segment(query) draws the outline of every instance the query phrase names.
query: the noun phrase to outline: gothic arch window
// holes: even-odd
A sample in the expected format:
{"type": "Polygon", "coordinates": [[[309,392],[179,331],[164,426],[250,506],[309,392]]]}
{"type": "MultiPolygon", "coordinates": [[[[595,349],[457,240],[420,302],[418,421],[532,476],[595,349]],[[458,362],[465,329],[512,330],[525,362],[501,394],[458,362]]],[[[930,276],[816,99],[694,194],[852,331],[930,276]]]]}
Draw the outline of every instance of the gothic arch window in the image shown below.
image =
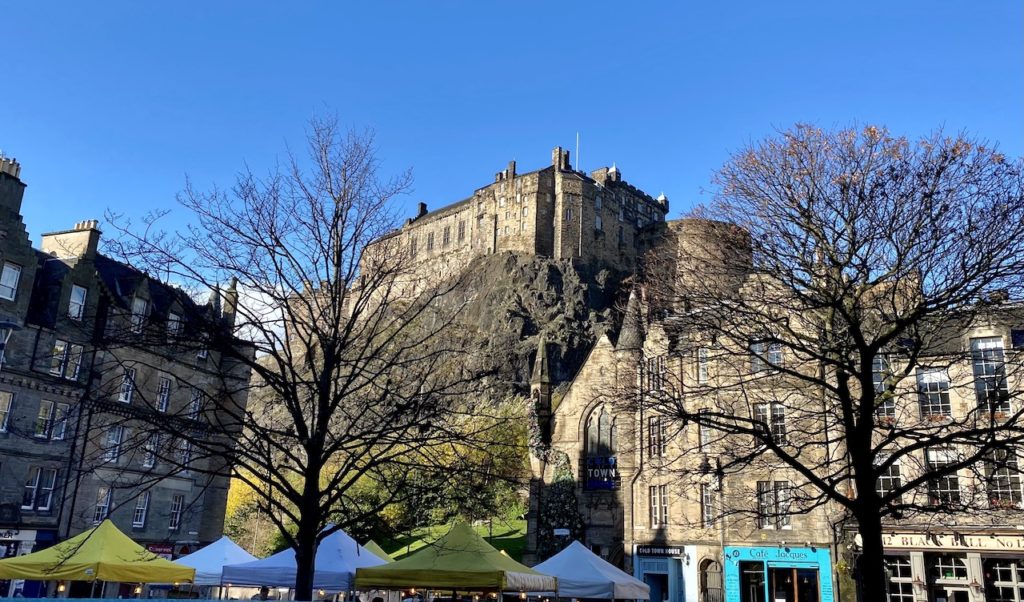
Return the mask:
{"type": "Polygon", "coordinates": [[[616,418],[611,414],[606,406],[601,406],[592,412],[586,424],[586,455],[591,457],[598,456],[610,456],[615,454],[617,442],[616,430],[617,430],[616,418]]]}

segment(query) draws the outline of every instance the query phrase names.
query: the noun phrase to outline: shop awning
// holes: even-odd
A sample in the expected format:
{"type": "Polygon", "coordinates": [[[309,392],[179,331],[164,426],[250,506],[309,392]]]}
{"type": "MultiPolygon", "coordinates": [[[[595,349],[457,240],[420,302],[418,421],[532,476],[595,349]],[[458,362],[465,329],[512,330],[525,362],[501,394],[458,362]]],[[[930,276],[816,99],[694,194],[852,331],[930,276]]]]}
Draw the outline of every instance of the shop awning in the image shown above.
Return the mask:
{"type": "Polygon", "coordinates": [[[81,581],[100,580],[114,582],[143,583],[161,583],[190,582],[194,579],[195,569],[164,559],[140,546],[119,530],[108,518],[92,529],[47,549],[27,555],[0,560],[0,579],[60,580],[81,581]]]}
{"type": "Polygon", "coordinates": [[[466,524],[457,522],[447,534],[438,540],[402,559],[386,565],[370,568],[361,568],[356,571],[355,585],[359,589],[396,589],[409,587],[466,590],[492,590],[532,592],[553,591],[557,590],[557,579],[542,574],[513,560],[500,552],[485,541],[466,524]]]}

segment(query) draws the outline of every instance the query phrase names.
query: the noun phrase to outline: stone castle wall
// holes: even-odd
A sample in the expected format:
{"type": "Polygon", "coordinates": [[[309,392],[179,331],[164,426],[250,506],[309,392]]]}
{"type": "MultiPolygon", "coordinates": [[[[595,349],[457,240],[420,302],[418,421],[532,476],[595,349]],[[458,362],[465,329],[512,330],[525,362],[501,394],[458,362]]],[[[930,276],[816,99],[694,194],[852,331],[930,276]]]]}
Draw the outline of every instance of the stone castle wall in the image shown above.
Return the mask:
{"type": "Polygon", "coordinates": [[[523,174],[517,173],[515,161],[496,175],[493,183],[478,189],[465,200],[428,212],[425,204],[421,202],[418,214],[387,238],[399,237],[408,250],[418,276],[430,281],[458,275],[474,257],[504,251],[571,259],[578,268],[609,269],[625,273],[634,269],[638,257],[650,246],[650,242],[664,224],[669,202],[663,196],[657,199],[623,181],[617,168],[602,168],[588,175],[571,169],[568,152],[556,147],[550,166],[523,174]]]}

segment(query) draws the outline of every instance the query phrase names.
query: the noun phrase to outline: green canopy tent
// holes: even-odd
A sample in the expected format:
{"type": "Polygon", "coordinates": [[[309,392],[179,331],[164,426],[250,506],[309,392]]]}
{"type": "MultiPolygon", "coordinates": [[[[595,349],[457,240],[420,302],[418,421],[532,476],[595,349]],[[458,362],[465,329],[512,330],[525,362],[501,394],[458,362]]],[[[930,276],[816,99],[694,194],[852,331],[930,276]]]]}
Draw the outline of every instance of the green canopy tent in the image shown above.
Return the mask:
{"type": "Polygon", "coordinates": [[[464,523],[456,523],[444,537],[404,558],[382,566],[356,569],[355,587],[362,590],[381,589],[400,589],[409,587],[473,591],[546,592],[557,591],[557,580],[527,567],[502,554],[464,523]]]}
{"type": "Polygon", "coordinates": [[[394,561],[388,553],[384,551],[381,547],[372,540],[368,540],[363,546],[364,548],[383,560],[390,563],[394,561]]]}

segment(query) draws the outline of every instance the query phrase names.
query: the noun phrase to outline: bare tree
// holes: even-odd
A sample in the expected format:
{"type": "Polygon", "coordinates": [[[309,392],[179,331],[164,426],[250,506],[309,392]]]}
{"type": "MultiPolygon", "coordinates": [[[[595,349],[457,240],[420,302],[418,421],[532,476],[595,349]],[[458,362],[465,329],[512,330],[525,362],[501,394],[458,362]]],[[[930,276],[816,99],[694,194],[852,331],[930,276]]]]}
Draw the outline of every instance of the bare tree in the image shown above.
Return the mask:
{"type": "MultiPolygon", "coordinates": [[[[230,190],[198,191],[189,186],[178,201],[196,220],[185,232],[159,232],[155,215],[142,233],[121,222],[118,256],[194,294],[214,290],[216,311],[194,312],[183,319],[192,326],[173,336],[172,344],[203,354],[205,348],[221,350],[221,359],[243,364],[253,375],[242,396],[234,393],[181,408],[176,416],[160,412],[155,400],[129,419],[170,436],[174,446],[162,448],[160,461],[185,469],[199,457],[222,459],[222,469],[255,491],[260,513],[276,526],[297,555],[296,599],[311,600],[317,543],[332,532],[364,523],[391,505],[408,503],[453,482],[459,474],[481,470],[478,454],[506,422],[484,402],[482,368],[487,358],[467,355],[466,334],[455,320],[466,298],[452,293],[458,281],[439,282],[417,271],[413,251],[394,231],[393,198],[408,190],[410,174],[381,179],[371,134],[340,132],[332,120],[314,120],[311,125],[307,158],[290,157],[288,164],[262,179],[245,171],[230,190]]],[[[223,383],[223,390],[237,392],[238,383],[223,383]]],[[[480,495],[448,489],[448,495],[480,495]]],[[[168,328],[151,328],[166,339],[168,328]]]]}
{"type": "Polygon", "coordinates": [[[928,520],[984,508],[995,525],[1021,506],[1021,484],[1015,450],[1024,437],[1024,406],[1009,386],[1021,373],[1021,356],[1008,336],[1024,319],[1019,300],[1024,280],[1024,194],[1020,162],[963,135],[934,134],[914,142],[874,127],[825,131],[802,125],[739,151],[717,175],[717,198],[684,223],[673,253],[651,254],[645,279],[650,311],[665,326],[682,366],[668,375],[671,394],[643,396],[646,408],[701,430],[679,473],[702,484],[717,461],[720,476],[737,488],[720,512],[744,511],[771,520],[824,507],[854,524],[862,542],[860,584],[863,600],[884,600],[883,525],[928,520]],[[775,470],[784,470],[791,485],[777,508],[755,508],[764,492],[751,491],[751,475],[775,470]]]}

